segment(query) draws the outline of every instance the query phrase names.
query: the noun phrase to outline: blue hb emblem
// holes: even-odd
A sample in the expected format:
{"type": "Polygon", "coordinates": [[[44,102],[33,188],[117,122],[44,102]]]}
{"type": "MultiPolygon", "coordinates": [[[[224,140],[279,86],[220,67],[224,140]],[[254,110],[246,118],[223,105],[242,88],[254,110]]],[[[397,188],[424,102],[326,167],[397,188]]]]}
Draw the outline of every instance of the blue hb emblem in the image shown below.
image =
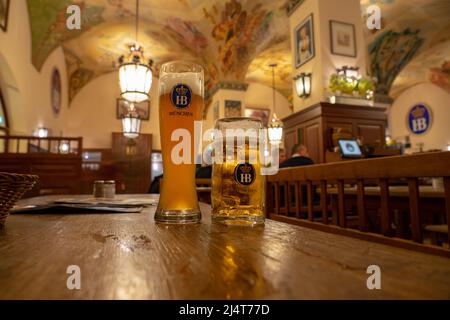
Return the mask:
{"type": "Polygon", "coordinates": [[[417,104],[411,108],[408,114],[408,126],[411,131],[415,134],[422,134],[426,132],[430,128],[431,124],[431,113],[429,109],[426,105],[422,104],[417,104]]]}
{"type": "Polygon", "coordinates": [[[192,92],[188,85],[181,84],[177,84],[177,85],[173,87],[171,94],[171,101],[174,106],[179,109],[187,108],[190,105],[192,97],[192,92]]]}
{"type": "Polygon", "coordinates": [[[250,164],[246,163],[242,163],[237,165],[234,172],[235,180],[240,184],[245,186],[249,186],[250,185],[254,182],[255,178],[255,171],[254,167],[250,164]]]}

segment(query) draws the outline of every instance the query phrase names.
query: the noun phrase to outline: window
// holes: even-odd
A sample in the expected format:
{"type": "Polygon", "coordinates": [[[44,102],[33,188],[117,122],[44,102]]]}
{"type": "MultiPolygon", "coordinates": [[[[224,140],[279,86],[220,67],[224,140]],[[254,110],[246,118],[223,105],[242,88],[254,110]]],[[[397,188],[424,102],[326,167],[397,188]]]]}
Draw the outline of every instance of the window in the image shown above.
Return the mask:
{"type": "Polygon", "coordinates": [[[1,89],[0,90],[0,135],[7,135],[8,133],[8,119],[6,111],[6,106],[3,97],[1,89]]]}
{"type": "Polygon", "coordinates": [[[161,175],[163,172],[162,155],[160,151],[153,151],[151,155],[151,179],[153,182],[153,179],[157,176],[161,175]]]}

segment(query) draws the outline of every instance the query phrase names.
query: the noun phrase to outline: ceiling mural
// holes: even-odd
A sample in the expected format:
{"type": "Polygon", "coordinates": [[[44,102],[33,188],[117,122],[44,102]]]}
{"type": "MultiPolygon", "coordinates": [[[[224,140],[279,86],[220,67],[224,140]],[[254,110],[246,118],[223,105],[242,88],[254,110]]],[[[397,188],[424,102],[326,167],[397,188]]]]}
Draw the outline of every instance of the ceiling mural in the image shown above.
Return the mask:
{"type": "Polygon", "coordinates": [[[431,81],[445,89],[448,82],[448,75],[445,71],[445,62],[450,58],[450,2],[446,0],[361,0],[362,13],[366,11],[367,6],[375,4],[381,8],[382,18],[382,30],[365,30],[366,42],[371,50],[370,73],[375,75],[394,71],[395,76],[382,78],[378,86],[382,94],[388,92],[390,97],[395,98],[408,87],[420,82],[431,81]],[[384,41],[384,46],[391,46],[391,52],[373,50],[384,41]],[[382,66],[378,64],[380,53],[387,56],[388,61],[382,66]],[[393,32],[398,34],[399,43],[386,41],[393,38],[393,32]]]}
{"type": "MultiPolygon", "coordinates": [[[[157,68],[161,63],[174,59],[185,59],[196,60],[206,67],[206,90],[210,89],[219,81],[245,81],[246,72],[253,59],[267,49],[280,43],[288,43],[288,23],[285,17],[283,0],[239,1],[235,0],[221,1],[179,0],[149,0],[140,2],[140,29],[138,41],[144,48],[145,57],[154,59],[157,68]]],[[[47,56],[58,46],[62,45],[66,55],[69,81],[69,98],[73,98],[87,82],[100,75],[114,70],[114,62],[122,55],[127,53],[128,46],[134,43],[135,0],[91,0],[77,1],[27,0],[32,21],[33,63],[40,70],[47,56]],[[66,30],[66,7],[71,4],[78,4],[82,9],[82,28],[79,32],[66,30]]]]}
{"type": "MultiPolygon", "coordinates": [[[[140,0],[140,30],[137,41],[144,47],[145,57],[155,60],[156,75],[161,64],[172,59],[187,59],[196,61],[205,67],[206,90],[211,90],[219,81],[258,82],[272,86],[271,63],[277,63],[276,74],[276,88],[287,97],[292,97],[292,59],[289,36],[289,27],[286,11],[290,1],[280,0],[140,0]]],[[[135,0],[27,0],[31,22],[32,42],[32,62],[39,71],[50,53],[60,45],[64,49],[67,64],[70,101],[91,80],[114,69],[118,58],[128,52],[128,47],[135,42],[135,0]],[[82,10],[82,29],[69,31],[66,27],[66,7],[71,4],[79,5],[82,10]]],[[[397,77],[380,77],[385,83],[385,91],[394,97],[413,82],[430,81],[448,89],[448,66],[450,31],[450,8],[448,0],[361,0],[362,16],[368,5],[377,4],[382,8],[383,29],[375,32],[365,30],[367,48],[378,48],[372,56],[372,73],[384,74],[392,68],[397,70],[397,77]],[[416,40],[409,40],[408,44],[414,43],[409,54],[405,54],[403,47],[395,47],[390,39],[394,33],[404,35],[409,26],[411,34],[415,34],[416,40]],[[375,63],[383,54],[394,58],[387,65],[375,63]],[[380,50],[390,46],[395,49],[395,54],[380,50]]]]}

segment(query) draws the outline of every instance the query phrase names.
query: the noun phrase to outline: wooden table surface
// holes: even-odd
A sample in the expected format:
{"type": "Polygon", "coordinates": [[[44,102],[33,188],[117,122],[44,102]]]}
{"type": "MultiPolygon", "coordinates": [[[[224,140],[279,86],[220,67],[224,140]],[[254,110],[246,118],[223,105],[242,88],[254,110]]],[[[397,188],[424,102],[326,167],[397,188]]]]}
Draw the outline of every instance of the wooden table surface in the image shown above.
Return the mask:
{"type": "MultiPolygon", "coordinates": [[[[268,220],[264,226],[252,228],[244,227],[230,227],[210,223],[210,206],[202,204],[203,222],[197,225],[175,226],[156,225],[153,220],[154,206],[136,214],[19,214],[10,216],[4,229],[0,230],[0,299],[7,299],[377,299],[383,298],[394,299],[437,298],[450,299],[450,259],[400,249],[268,220]],[[366,284],[367,279],[366,268],[374,264],[381,268],[381,290],[368,290],[366,284]],[[69,290],[66,286],[67,276],[66,270],[69,265],[78,265],[81,270],[81,290],[69,290]]],[[[28,203],[39,201],[31,198],[28,203]]]]}

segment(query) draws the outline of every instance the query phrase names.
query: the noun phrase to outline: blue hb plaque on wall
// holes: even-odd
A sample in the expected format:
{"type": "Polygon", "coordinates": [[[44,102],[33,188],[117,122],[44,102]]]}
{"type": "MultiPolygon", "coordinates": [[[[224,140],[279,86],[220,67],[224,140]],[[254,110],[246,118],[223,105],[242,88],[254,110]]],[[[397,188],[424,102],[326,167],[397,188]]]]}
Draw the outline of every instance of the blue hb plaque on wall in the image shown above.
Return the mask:
{"type": "Polygon", "coordinates": [[[420,103],[422,104],[417,104],[413,106],[410,110],[408,114],[408,127],[411,132],[418,135],[422,134],[428,131],[431,126],[431,111],[427,105],[420,103]]]}

